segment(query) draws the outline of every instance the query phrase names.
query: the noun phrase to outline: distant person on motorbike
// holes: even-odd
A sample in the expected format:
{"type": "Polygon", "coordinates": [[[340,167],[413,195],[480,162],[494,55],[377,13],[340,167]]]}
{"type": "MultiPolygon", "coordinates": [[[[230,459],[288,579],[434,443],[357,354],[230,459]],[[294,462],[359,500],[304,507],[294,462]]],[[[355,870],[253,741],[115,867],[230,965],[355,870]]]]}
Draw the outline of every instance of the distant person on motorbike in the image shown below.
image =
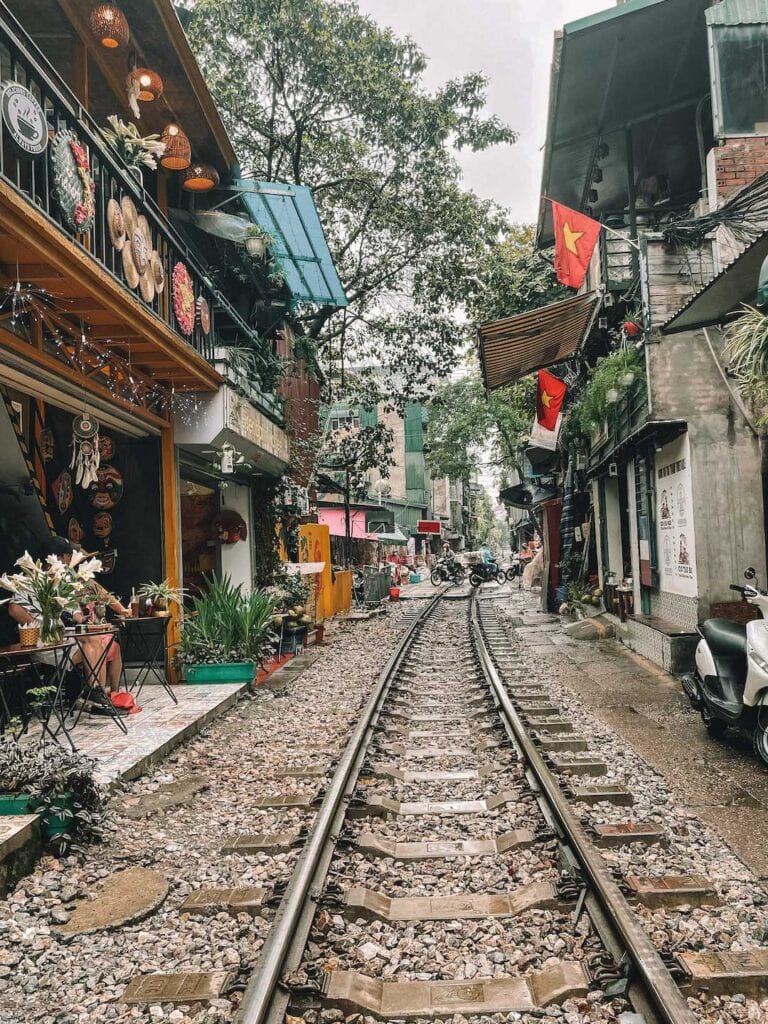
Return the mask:
{"type": "Polygon", "coordinates": [[[491,551],[487,545],[482,545],[480,549],[484,565],[487,565],[495,561],[494,557],[491,551]]]}

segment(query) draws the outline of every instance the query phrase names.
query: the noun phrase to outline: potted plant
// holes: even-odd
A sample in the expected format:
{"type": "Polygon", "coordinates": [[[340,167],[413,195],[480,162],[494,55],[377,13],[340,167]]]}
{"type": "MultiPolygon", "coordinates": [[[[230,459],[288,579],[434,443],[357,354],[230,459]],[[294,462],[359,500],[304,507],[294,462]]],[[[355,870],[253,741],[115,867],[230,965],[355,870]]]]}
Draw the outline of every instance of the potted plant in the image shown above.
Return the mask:
{"type": "Polygon", "coordinates": [[[257,590],[244,594],[241,585],[235,586],[227,575],[220,579],[205,577],[206,590],[201,596],[193,598],[193,610],[184,617],[177,655],[188,683],[229,682],[233,683],[252,682],[257,667],[274,646],[271,637],[273,626],[274,601],[265,591],[257,590]]]}
{"type": "Polygon", "coordinates": [[[254,258],[261,258],[266,254],[267,250],[274,242],[272,236],[257,224],[252,224],[246,230],[244,241],[247,254],[254,258]]]}
{"type": "Polygon", "coordinates": [[[104,139],[125,164],[140,184],[143,184],[142,166],[156,171],[159,159],[163,156],[166,147],[157,133],[142,137],[136,125],[131,122],[126,123],[114,114],[107,118],[110,128],[101,130],[104,139]]]}
{"type": "Polygon", "coordinates": [[[169,614],[169,604],[174,603],[178,608],[182,606],[185,595],[184,589],[172,587],[167,579],[157,583],[151,581],[141,586],[136,594],[140,599],[151,603],[153,615],[162,616],[169,614]]]}
{"type": "Polygon", "coordinates": [[[273,574],[273,584],[267,589],[273,598],[277,609],[274,618],[274,628],[281,633],[280,653],[292,653],[300,646],[312,621],[306,607],[310,594],[310,586],[306,578],[299,573],[290,573],[282,567],[273,574]]]}
{"type": "Polygon", "coordinates": [[[49,556],[44,563],[34,560],[26,551],[15,563],[21,572],[0,575],[0,587],[10,592],[11,596],[3,600],[0,604],[12,602],[21,606],[40,624],[42,644],[59,642],[63,635],[62,612],[77,612],[81,597],[87,593],[96,573],[101,570],[101,562],[95,558],[88,558],[83,552],[75,552],[68,566],[55,555],[49,556]]]}
{"type": "Polygon", "coordinates": [[[34,745],[21,745],[11,735],[0,736],[0,815],[41,813],[41,831],[45,841],[56,840],[64,844],[95,841],[101,838],[105,814],[105,796],[94,775],[95,762],[84,755],[66,750],[57,744],[44,742],[34,745]]]}

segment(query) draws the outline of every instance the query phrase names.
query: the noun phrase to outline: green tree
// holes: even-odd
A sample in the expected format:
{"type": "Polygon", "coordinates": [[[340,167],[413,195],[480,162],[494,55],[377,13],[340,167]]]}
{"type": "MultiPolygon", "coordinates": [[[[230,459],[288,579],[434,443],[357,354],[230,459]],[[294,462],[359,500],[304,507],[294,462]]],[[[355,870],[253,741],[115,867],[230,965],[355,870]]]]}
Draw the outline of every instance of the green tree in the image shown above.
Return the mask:
{"type": "Polygon", "coordinates": [[[500,471],[520,470],[520,449],[530,432],[535,412],[535,377],[529,376],[487,395],[478,374],[474,372],[440,387],[430,404],[427,432],[428,462],[430,469],[438,476],[448,476],[455,479],[468,479],[483,458],[500,471]]]}
{"type": "Polygon", "coordinates": [[[540,251],[535,248],[535,228],[531,225],[510,225],[497,244],[487,249],[478,262],[478,276],[468,300],[468,309],[475,324],[492,321],[540,307],[567,297],[572,293],[557,282],[550,251],[540,251]]]}
{"type": "Polygon", "coordinates": [[[500,210],[461,188],[461,173],[453,152],[466,147],[476,151],[515,141],[515,132],[495,118],[484,116],[486,79],[475,73],[449,81],[433,93],[423,86],[426,57],[411,39],[401,39],[361,14],[353,0],[199,0],[192,6],[189,34],[247,175],[311,186],[351,305],[345,315],[326,309],[303,309],[296,311],[306,333],[317,341],[327,366],[339,358],[342,346],[350,363],[376,362],[392,369],[386,387],[398,404],[427,396],[435,378],[448,376],[464,338],[463,313],[506,220],[500,210]]]}

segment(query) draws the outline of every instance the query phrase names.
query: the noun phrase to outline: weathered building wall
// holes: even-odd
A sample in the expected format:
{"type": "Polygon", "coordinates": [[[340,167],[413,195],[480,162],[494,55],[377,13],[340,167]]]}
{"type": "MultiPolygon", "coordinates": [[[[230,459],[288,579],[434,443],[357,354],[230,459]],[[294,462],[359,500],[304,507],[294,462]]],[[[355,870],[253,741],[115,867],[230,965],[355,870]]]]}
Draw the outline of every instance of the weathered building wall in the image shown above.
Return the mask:
{"type": "MultiPolygon", "coordinates": [[[[690,443],[699,596],[695,610],[699,620],[707,617],[711,603],[734,600],[728,584],[740,579],[745,566],[752,564],[762,569],[765,565],[765,547],[760,443],[746,424],[718,370],[702,330],[666,336],[657,334],[647,348],[652,419],[686,421],[690,443]]],[[[651,279],[652,319],[656,327],[676,309],[669,309],[669,294],[675,287],[662,275],[651,279]]],[[[694,599],[661,596],[654,610],[658,614],[677,618],[684,612],[683,605],[692,605],[694,599]]],[[[722,335],[716,329],[708,333],[721,365],[725,364],[722,335]]]]}
{"type": "Polygon", "coordinates": [[[760,175],[768,171],[768,137],[760,136],[727,137],[714,150],[715,173],[718,203],[723,201],[740,188],[751,183],[760,175]]]}

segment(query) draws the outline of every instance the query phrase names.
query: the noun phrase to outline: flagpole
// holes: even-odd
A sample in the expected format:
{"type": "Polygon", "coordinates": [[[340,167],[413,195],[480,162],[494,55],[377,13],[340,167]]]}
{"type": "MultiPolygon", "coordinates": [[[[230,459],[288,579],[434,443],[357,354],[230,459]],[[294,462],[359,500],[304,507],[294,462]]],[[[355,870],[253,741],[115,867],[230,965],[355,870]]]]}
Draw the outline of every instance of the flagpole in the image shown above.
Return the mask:
{"type": "MultiPolygon", "coordinates": [[[[640,248],[639,243],[601,222],[598,222],[601,229],[621,239],[640,252],[640,248]]],[[[546,195],[542,195],[542,199],[551,203],[555,202],[552,198],[546,195]]],[[[573,211],[577,213],[580,211],[573,211]]]]}

